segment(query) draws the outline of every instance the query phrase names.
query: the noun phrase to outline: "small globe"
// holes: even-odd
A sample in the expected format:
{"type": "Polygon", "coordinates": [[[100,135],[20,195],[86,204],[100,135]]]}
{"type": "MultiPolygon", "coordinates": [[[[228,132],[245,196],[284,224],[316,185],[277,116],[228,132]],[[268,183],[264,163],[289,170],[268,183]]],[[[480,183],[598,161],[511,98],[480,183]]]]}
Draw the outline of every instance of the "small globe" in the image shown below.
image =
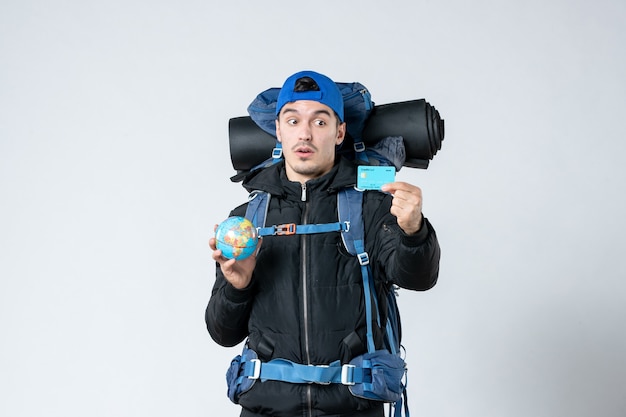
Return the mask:
{"type": "Polygon", "coordinates": [[[228,218],[218,225],[216,232],[216,247],[221,250],[224,257],[231,259],[241,260],[250,256],[256,249],[258,238],[256,229],[252,223],[247,218],[236,216],[228,218]]]}

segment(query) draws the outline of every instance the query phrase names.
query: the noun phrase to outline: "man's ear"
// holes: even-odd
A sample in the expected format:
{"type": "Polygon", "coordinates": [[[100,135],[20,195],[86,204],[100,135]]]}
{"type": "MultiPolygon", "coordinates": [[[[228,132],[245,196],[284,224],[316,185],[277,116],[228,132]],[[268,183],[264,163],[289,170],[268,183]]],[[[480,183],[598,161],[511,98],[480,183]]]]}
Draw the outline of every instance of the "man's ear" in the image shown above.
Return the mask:
{"type": "Polygon", "coordinates": [[[338,133],[336,141],[336,145],[339,145],[344,141],[346,133],[346,122],[342,123],[338,126],[338,133]]]}
{"type": "Polygon", "coordinates": [[[275,121],[276,131],[276,135],[278,142],[281,142],[280,135],[280,130],[278,118],[275,121]]]}

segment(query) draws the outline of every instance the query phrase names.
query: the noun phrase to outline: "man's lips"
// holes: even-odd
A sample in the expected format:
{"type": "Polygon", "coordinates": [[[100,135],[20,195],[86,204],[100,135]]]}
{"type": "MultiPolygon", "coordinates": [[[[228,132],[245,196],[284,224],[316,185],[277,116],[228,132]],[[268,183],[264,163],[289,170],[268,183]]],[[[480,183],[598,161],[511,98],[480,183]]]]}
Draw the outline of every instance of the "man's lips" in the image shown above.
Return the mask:
{"type": "Polygon", "coordinates": [[[308,156],[314,153],[314,149],[310,147],[299,146],[294,149],[294,153],[301,156],[308,156]]]}

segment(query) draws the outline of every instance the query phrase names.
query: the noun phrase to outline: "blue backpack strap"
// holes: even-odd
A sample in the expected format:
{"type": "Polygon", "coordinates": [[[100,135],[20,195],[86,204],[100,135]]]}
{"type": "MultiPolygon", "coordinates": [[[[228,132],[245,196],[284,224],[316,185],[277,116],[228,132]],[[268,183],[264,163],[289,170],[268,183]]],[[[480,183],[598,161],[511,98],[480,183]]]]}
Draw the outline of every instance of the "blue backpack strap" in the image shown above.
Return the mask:
{"type": "Polygon", "coordinates": [[[258,360],[250,361],[243,366],[239,378],[258,379],[262,381],[273,380],[294,383],[308,383],[329,384],[334,383],[346,385],[360,384],[371,379],[371,367],[363,366],[359,367],[349,364],[342,364],[338,361],[332,363],[324,366],[318,366],[299,364],[283,359],[278,358],[267,362],[262,362],[258,360]]]}
{"type": "MultiPolygon", "coordinates": [[[[346,188],[338,194],[338,206],[339,220],[350,225],[349,229],[342,234],[342,239],[347,250],[358,258],[362,272],[366,312],[367,334],[368,354],[376,354],[372,330],[372,318],[373,310],[377,315],[377,319],[380,327],[380,313],[374,284],[369,263],[369,258],[364,245],[364,228],[362,212],[363,192],[354,188],[346,188]],[[371,305],[374,299],[374,306],[371,305]]],[[[393,287],[388,294],[388,317],[386,325],[387,343],[390,352],[396,356],[398,361],[405,362],[400,357],[399,324],[396,310],[397,306],[393,287]]],[[[389,416],[402,417],[403,412],[406,417],[410,416],[408,404],[406,385],[402,388],[402,394],[398,400],[390,403],[389,416]]]]}
{"type": "Polygon", "coordinates": [[[258,228],[257,231],[258,236],[284,235],[305,234],[311,234],[333,232],[342,232],[348,230],[349,226],[348,224],[339,222],[323,224],[311,224],[297,225],[294,223],[284,224],[258,228]]]}
{"type": "Polygon", "coordinates": [[[251,221],[257,228],[264,227],[265,223],[271,195],[267,192],[256,190],[249,193],[248,204],[246,211],[245,218],[251,221]]]}
{"type": "Polygon", "coordinates": [[[313,224],[297,225],[293,223],[269,226],[265,228],[267,213],[271,196],[268,192],[256,190],[250,193],[249,200],[245,216],[249,220],[257,227],[257,232],[259,237],[275,235],[309,234],[333,232],[343,232],[349,230],[349,224],[344,222],[337,222],[325,224],[313,224]]]}
{"type": "MultiPolygon", "coordinates": [[[[339,220],[350,225],[349,229],[341,235],[347,251],[358,258],[361,266],[364,283],[364,289],[366,297],[366,314],[368,314],[368,351],[372,352],[373,340],[370,346],[371,328],[371,320],[372,310],[376,312],[379,326],[380,318],[378,302],[369,264],[369,259],[364,247],[364,229],[362,211],[363,191],[352,188],[346,188],[338,194],[338,206],[339,220]],[[371,299],[375,300],[373,308],[370,304],[371,299]]],[[[390,352],[400,354],[399,328],[396,297],[393,287],[388,294],[388,319],[386,324],[387,344],[390,352]]]]}
{"type": "MultiPolygon", "coordinates": [[[[364,228],[362,212],[363,192],[353,188],[345,188],[338,193],[338,214],[340,222],[349,224],[349,229],[341,235],[344,244],[348,252],[357,257],[361,267],[365,299],[367,329],[366,334],[367,338],[368,352],[372,353],[376,350],[373,339],[372,318],[373,311],[378,312],[375,293],[373,294],[373,285],[369,263],[369,256],[365,250],[364,235],[364,228]],[[372,299],[376,303],[373,309],[372,305],[372,299]]],[[[379,320],[378,313],[376,318],[379,320]]]]}
{"type": "Polygon", "coordinates": [[[352,187],[343,189],[338,193],[338,215],[339,221],[350,225],[349,229],[341,235],[344,245],[349,253],[356,256],[360,253],[364,253],[364,229],[362,213],[363,192],[352,187]]]}

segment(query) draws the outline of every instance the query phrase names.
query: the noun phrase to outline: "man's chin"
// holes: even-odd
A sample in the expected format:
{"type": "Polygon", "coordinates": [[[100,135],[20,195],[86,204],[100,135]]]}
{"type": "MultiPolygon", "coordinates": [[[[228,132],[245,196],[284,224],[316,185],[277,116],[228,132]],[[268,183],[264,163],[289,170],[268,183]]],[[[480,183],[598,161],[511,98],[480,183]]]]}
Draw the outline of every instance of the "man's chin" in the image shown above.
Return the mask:
{"type": "Polygon", "coordinates": [[[303,160],[301,163],[297,164],[293,167],[294,172],[300,175],[304,176],[308,176],[313,178],[322,175],[320,167],[311,163],[307,163],[303,160]]]}

